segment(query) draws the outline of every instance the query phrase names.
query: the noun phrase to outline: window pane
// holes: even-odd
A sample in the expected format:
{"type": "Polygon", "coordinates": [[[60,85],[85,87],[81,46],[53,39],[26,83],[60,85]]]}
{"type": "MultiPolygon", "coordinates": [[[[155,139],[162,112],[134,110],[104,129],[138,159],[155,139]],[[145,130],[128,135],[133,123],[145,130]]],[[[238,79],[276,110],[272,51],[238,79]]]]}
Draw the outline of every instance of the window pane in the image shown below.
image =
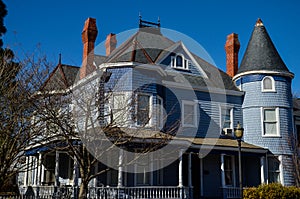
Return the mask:
{"type": "Polygon", "coordinates": [[[176,58],[176,66],[181,66],[182,68],[183,62],[182,56],[178,55],[176,58]]]}
{"type": "Polygon", "coordinates": [[[113,101],[112,114],[113,122],[117,124],[118,126],[122,126],[126,121],[124,120],[126,120],[125,115],[126,117],[125,111],[126,113],[126,103],[125,96],[121,94],[117,95],[114,95],[113,97],[113,101]]]}
{"type": "Polygon", "coordinates": [[[140,95],[138,96],[137,109],[137,124],[140,125],[146,125],[149,121],[149,108],[150,96],[146,95],[140,95]]]}
{"type": "Polygon", "coordinates": [[[276,109],[264,109],[264,134],[267,135],[277,135],[277,130],[278,132],[277,125],[277,120],[276,113],[276,109]]]}
{"type": "Polygon", "coordinates": [[[265,109],[264,111],[265,113],[264,118],[265,116],[265,121],[276,121],[276,116],[275,109],[265,109]]]}
{"type": "Polygon", "coordinates": [[[193,125],[195,124],[195,118],[194,113],[195,115],[194,110],[194,105],[186,104],[184,104],[184,124],[193,125]]]}
{"type": "Polygon", "coordinates": [[[265,134],[272,134],[276,135],[277,134],[276,123],[265,123],[265,134]]]}
{"type": "Polygon", "coordinates": [[[225,179],[225,184],[228,185],[233,185],[233,175],[232,162],[232,158],[229,156],[224,156],[224,163],[225,179]]]}
{"type": "Polygon", "coordinates": [[[266,90],[272,90],[272,80],[269,78],[265,78],[263,81],[263,88],[266,90]]]}
{"type": "Polygon", "coordinates": [[[223,127],[221,128],[230,128],[231,126],[231,109],[226,108],[222,108],[221,115],[221,120],[223,127]]]}
{"type": "Polygon", "coordinates": [[[280,169],[279,171],[280,164],[279,160],[276,158],[268,158],[269,177],[269,181],[270,183],[274,182],[277,183],[275,182],[280,182],[280,169]]]}

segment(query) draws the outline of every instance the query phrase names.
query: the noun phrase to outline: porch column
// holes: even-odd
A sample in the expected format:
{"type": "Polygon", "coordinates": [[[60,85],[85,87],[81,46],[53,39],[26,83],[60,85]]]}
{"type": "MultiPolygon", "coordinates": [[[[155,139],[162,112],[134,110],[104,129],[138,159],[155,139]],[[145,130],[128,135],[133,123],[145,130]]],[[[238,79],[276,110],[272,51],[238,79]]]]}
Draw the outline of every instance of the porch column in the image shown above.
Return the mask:
{"type": "Polygon", "coordinates": [[[123,151],[124,150],[120,149],[119,154],[119,160],[118,175],[118,187],[122,187],[123,185],[123,178],[122,174],[123,166],[122,168],[123,160],[123,151]]]}
{"type": "Polygon", "coordinates": [[[29,159],[28,161],[29,157],[26,156],[25,158],[26,162],[25,165],[26,163],[24,175],[23,186],[27,186],[28,182],[28,177],[29,163],[29,159]]]}
{"type": "Polygon", "coordinates": [[[193,154],[189,153],[188,156],[188,185],[191,189],[192,185],[192,156],[191,155],[193,154]]]}
{"type": "Polygon", "coordinates": [[[38,175],[38,158],[34,156],[33,157],[33,185],[37,185],[38,175]]]}
{"type": "Polygon", "coordinates": [[[221,154],[221,173],[222,187],[225,187],[225,170],[224,159],[224,155],[226,154],[221,154]]]}
{"type": "Polygon", "coordinates": [[[73,160],[74,158],[73,171],[73,186],[77,187],[78,185],[78,162],[76,158],[76,156],[74,156],[73,160]]]}
{"type": "Polygon", "coordinates": [[[265,184],[265,158],[263,155],[260,159],[260,163],[261,177],[261,184],[265,184]]]}
{"type": "Polygon", "coordinates": [[[36,179],[37,183],[36,183],[39,187],[41,184],[41,166],[42,160],[41,162],[42,158],[42,155],[39,151],[38,155],[37,164],[37,181],[36,179]]]}
{"type": "Polygon", "coordinates": [[[55,158],[55,185],[54,183],[55,187],[59,186],[59,151],[56,151],[55,158]]]}
{"type": "Polygon", "coordinates": [[[183,150],[180,150],[179,153],[179,164],[178,168],[179,180],[178,185],[179,187],[183,187],[183,179],[182,172],[183,162],[182,164],[183,158],[182,159],[183,154],[183,150]]]}

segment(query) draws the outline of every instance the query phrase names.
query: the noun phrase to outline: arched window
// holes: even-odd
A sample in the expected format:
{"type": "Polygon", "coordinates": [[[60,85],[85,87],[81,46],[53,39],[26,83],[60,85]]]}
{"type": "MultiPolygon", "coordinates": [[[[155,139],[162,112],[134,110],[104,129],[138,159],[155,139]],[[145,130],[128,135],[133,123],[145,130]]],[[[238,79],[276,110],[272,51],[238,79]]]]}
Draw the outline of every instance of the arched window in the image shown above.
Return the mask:
{"type": "Polygon", "coordinates": [[[267,76],[263,78],[262,83],[262,92],[274,92],[275,90],[275,83],[273,78],[269,76],[267,76]]]}
{"type": "Polygon", "coordinates": [[[171,65],[173,68],[184,69],[188,70],[189,62],[184,56],[185,55],[179,54],[176,55],[171,57],[171,65]]]}
{"type": "Polygon", "coordinates": [[[177,55],[176,58],[176,66],[179,67],[183,67],[183,59],[181,55],[177,55]]]}

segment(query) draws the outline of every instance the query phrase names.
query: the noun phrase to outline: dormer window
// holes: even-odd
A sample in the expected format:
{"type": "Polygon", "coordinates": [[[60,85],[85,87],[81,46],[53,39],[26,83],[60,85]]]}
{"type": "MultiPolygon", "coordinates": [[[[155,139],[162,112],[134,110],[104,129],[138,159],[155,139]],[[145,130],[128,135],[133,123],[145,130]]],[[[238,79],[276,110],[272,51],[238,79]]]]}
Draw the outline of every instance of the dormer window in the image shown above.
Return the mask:
{"type": "Polygon", "coordinates": [[[174,68],[183,69],[188,70],[189,62],[182,54],[178,54],[175,56],[171,57],[171,66],[174,68]]]}
{"type": "Polygon", "coordinates": [[[273,78],[269,76],[267,76],[263,78],[262,83],[262,92],[275,92],[275,83],[273,78]]]}

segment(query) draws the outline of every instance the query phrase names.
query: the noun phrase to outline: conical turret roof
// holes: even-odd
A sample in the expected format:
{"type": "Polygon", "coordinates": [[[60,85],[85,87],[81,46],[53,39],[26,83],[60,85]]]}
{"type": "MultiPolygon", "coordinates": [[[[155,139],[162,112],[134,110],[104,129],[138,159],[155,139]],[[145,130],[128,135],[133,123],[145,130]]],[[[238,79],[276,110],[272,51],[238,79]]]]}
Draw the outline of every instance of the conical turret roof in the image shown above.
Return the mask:
{"type": "Polygon", "coordinates": [[[266,71],[269,72],[284,73],[290,76],[294,76],[290,72],[281,58],[270,37],[265,27],[259,18],[256,23],[249,42],[245,53],[243,58],[239,69],[237,75],[241,75],[246,72],[266,71]]]}

